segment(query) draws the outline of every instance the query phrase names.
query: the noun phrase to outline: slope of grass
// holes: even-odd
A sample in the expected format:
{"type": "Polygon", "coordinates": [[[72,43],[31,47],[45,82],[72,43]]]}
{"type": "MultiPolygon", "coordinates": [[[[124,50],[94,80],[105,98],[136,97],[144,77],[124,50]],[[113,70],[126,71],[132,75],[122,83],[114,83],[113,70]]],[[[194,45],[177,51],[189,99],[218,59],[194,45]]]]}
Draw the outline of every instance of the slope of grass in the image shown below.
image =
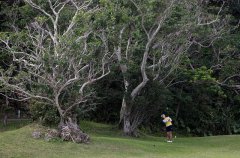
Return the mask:
{"type": "Polygon", "coordinates": [[[59,140],[48,142],[41,140],[36,140],[31,137],[32,132],[36,126],[32,125],[28,125],[22,128],[10,131],[0,132],[0,158],[239,158],[240,152],[240,136],[221,136],[196,138],[178,138],[171,144],[165,142],[163,137],[155,137],[145,136],[142,138],[128,138],[121,136],[121,134],[114,126],[100,124],[89,122],[85,122],[81,125],[90,135],[92,140],[90,144],[76,144],[69,142],[63,142],[59,140]]]}
{"type": "Polygon", "coordinates": [[[8,120],[8,122],[7,126],[4,126],[2,122],[0,124],[0,132],[7,131],[15,130],[25,126],[29,124],[31,122],[30,118],[28,121],[27,119],[23,120],[19,119],[21,120],[16,119],[14,120],[8,120]]]}

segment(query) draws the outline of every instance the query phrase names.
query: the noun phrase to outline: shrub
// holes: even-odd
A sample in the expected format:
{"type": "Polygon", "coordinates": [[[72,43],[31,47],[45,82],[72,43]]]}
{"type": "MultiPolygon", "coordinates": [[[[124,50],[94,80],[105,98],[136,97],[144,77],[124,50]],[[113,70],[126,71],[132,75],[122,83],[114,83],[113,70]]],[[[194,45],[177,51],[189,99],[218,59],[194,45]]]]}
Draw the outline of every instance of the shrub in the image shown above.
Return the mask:
{"type": "Polygon", "coordinates": [[[31,115],[33,120],[37,120],[41,123],[45,125],[54,125],[60,122],[60,118],[58,114],[57,109],[53,106],[46,105],[45,103],[34,101],[32,101],[29,106],[30,112],[31,115]]]}

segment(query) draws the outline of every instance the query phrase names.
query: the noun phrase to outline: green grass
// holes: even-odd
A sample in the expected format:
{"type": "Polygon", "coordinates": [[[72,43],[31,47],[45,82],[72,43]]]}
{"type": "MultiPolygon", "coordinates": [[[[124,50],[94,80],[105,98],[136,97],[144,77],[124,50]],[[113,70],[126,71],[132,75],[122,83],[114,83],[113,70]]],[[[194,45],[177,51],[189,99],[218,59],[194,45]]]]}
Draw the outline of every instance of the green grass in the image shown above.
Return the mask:
{"type": "Polygon", "coordinates": [[[32,121],[30,120],[17,120],[17,119],[13,121],[11,120],[9,120],[7,126],[4,126],[2,122],[0,124],[0,132],[9,131],[18,129],[27,125],[32,121]]]}
{"type": "Polygon", "coordinates": [[[36,125],[29,125],[15,130],[0,132],[0,158],[239,158],[240,152],[240,136],[229,136],[197,137],[178,138],[171,144],[164,142],[165,138],[161,137],[146,136],[139,138],[128,138],[121,136],[121,133],[113,126],[100,124],[89,122],[83,122],[82,126],[86,132],[90,133],[91,139],[90,144],[76,144],[69,142],[63,142],[59,140],[48,142],[41,140],[32,139],[31,134],[36,125]]]}

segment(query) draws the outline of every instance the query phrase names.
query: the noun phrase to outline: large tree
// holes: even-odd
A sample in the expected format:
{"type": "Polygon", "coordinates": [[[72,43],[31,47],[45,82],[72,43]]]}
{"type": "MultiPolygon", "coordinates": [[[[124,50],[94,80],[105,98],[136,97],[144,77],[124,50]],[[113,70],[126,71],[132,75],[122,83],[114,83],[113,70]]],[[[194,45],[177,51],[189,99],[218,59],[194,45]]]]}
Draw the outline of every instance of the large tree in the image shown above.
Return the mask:
{"type": "Polygon", "coordinates": [[[122,106],[120,113],[120,119],[119,123],[123,123],[123,130],[126,135],[136,135],[136,129],[143,120],[145,118],[140,115],[136,117],[139,112],[133,112],[139,108],[137,108],[136,98],[141,94],[145,87],[149,82],[156,81],[163,83],[169,77],[171,73],[174,73],[179,63],[182,56],[185,52],[189,52],[193,44],[196,46],[203,47],[203,43],[210,43],[218,39],[222,32],[225,21],[219,18],[223,7],[224,3],[219,7],[216,14],[208,14],[208,12],[205,8],[205,2],[197,1],[179,1],[175,0],[165,1],[166,0],[157,1],[128,0],[130,1],[119,1],[115,2],[107,1],[102,1],[102,5],[107,6],[104,14],[109,16],[98,15],[104,20],[108,22],[101,22],[103,32],[102,37],[105,41],[105,45],[114,52],[123,77],[124,91],[123,93],[122,106]],[[197,38],[202,35],[201,39],[197,38]]]}
{"type": "Polygon", "coordinates": [[[68,140],[72,140],[75,142],[85,142],[89,140],[89,137],[81,131],[75,118],[75,109],[80,106],[88,105],[94,92],[89,85],[110,73],[109,64],[109,53],[102,45],[102,39],[98,37],[99,32],[92,27],[92,16],[98,12],[98,7],[90,1],[82,1],[68,0],[60,1],[56,0],[40,1],[24,0],[25,3],[35,9],[38,14],[24,29],[9,33],[8,32],[2,33],[0,39],[5,51],[11,54],[14,64],[10,67],[8,71],[1,70],[0,80],[3,85],[15,92],[20,100],[36,99],[41,102],[50,106],[55,106],[61,119],[59,125],[62,138],[68,140]]]}
{"type": "Polygon", "coordinates": [[[123,130],[126,135],[136,135],[136,129],[144,118],[134,117],[132,116],[136,97],[138,96],[149,81],[149,80],[163,82],[165,78],[169,76],[177,66],[182,54],[188,50],[192,43],[191,40],[194,17],[191,10],[194,10],[196,6],[174,0],[168,1],[137,1],[132,0],[128,1],[120,1],[114,2],[108,1],[104,1],[102,5],[108,6],[104,13],[111,16],[102,18],[109,22],[104,25],[102,37],[105,41],[105,45],[115,53],[123,78],[124,89],[119,122],[123,122],[123,130]]]}

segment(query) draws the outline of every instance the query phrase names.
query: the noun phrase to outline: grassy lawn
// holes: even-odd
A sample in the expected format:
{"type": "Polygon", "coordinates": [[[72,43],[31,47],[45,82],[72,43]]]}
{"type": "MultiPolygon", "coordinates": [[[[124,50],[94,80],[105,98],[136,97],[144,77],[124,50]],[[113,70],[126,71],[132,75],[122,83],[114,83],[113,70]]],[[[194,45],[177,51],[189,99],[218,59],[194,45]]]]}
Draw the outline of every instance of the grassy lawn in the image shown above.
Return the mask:
{"type": "Polygon", "coordinates": [[[76,144],[69,142],[63,142],[59,140],[48,142],[41,140],[35,140],[30,136],[36,125],[28,125],[18,129],[1,131],[0,134],[0,158],[240,158],[240,136],[225,136],[203,137],[199,138],[195,137],[178,138],[171,144],[164,142],[165,138],[161,137],[144,136],[140,138],[130,138],[122,137],[119,131],[112,126],[99,124],[90,122],[84,122],[82,125],[85,131],[89,133],[92,139],[90,144],[76,144]]]}

